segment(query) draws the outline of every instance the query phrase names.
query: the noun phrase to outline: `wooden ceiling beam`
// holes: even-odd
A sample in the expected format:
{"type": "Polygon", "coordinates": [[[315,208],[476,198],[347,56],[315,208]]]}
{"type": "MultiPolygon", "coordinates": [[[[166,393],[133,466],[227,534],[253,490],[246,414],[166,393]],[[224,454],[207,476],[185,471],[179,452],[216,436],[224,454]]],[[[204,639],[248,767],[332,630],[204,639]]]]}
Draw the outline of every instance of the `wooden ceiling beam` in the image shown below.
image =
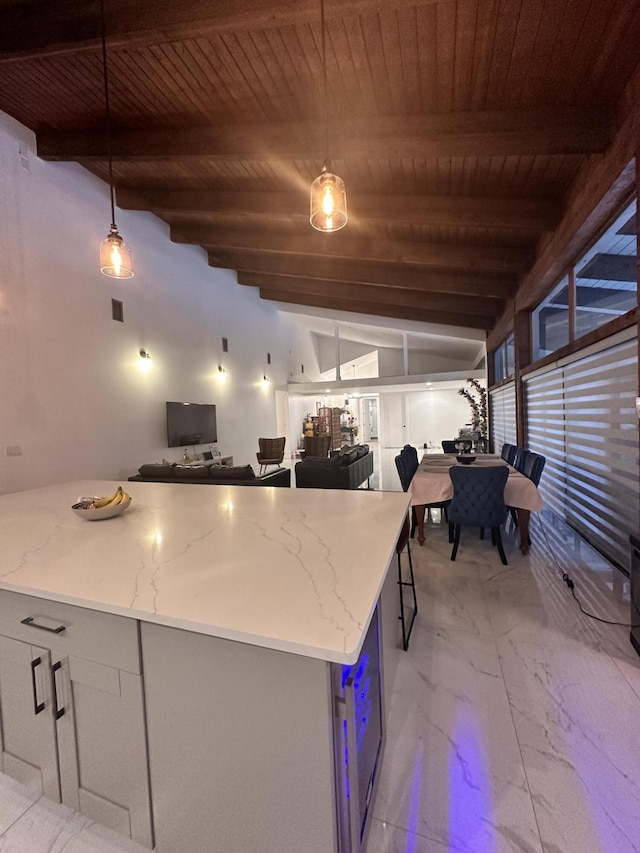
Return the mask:
{"type": "Polygon", "coordinates": [[[513,274],[523,272],[531,265],[532,251],[518,247],[392,241],[355,236],[342,232],[329,235],[317,233],[293,234],[274,231],[258,231],[254,229],[220,229],[204,226],[182,226],[171,227],[171,240],[178,243],[199,244],[208,249],[210,258],[230,252],[238,253],[242,251],[328,257],[346,259],[432,266],[469,271],[490,270],[513,274]]]}
{"type": "Polygon", "coordinates": [[[493,325],[493,320],[472,313],[466,314],[452,312],[424,310],[399,306],[382,306],[363,301],[296,293],[284,290],[260,289],[260,298],[283,303],[308,306],[360,314],[410,320],[441,325],[447,325],[485,330],[489,331],[493,325]]]}
{"type": "Polygon", "coordinates": [[[516,289],[515,277],[508,278],[483,274],[460,273],[454,274],[428,268],[402,267],[395,265],[317,257],[313,259],[295,256],[244,252],[239,254],[229,253],[223,257],[208,257],[211,266],[236,270],[240,273],[261,273],[309,279],[320,279],[329,281],[379,285],[400,289],[408,289],[429,293],[455,294],[470,301],[477,296],[502,300],[513,296],[516,289]]]}
{"type": "MultiPolygon", "coordinates": [[[[227,0],[223,3],[204,3],[200,0],[184,0],[169,4],[159,4],[154,0],[110,0],[108,7],[107,34],[109,47],[156,45],[174,41],[209,37],[224,34],[306,24],[319,24],[319,6],[317,0],[272,0],[227,0]]],[[[100,6],[93,0],[75,0],[71,3],[53,5],[49,0],[37,0],[29,3],[4,4],[0,34],[0,62],[42,56],[48,56],[97,49],[100,45],[100,6]]],[[[326,16],[334,21],[344,17],[374,14],[388,10],[387,0],[349,0],[347,9],[343,0],[326,0],[326,16]]],[[[412,7],[425,7],[453,0],[412,0],[412,7]]]]}
{"type": "MultiPolygon", "coordinates": [[[[238,272],[238,284],[274,291],[286,291],[301,295],[324,296],[328,298],[350,299],[382,306],[391,306],[457,313],[469,313],[469,309],[464,308],[465,303],[456,296],[372,285],[365,285],[314,279],[278,276],[267,274],[238,272]]],[[[502,313],[504,306],[503,301],[477,298],[473,299],[473,313],[486,318],[495,318],[502,313]]]]}
{"type": "MultiPolygon", "coordinates": [[[[603,107],[568,107],[512,111],[508,110],[401,116],[342,117],[332,130],[332,148],[335,160],[398,159],[485,156],[579,154],[604,152],[611,138],[610,117],[603,107]]],[[[232,125],[220,124],[214,127],[126,130],[112,130],[112,157],[114,161],[192,160],[259,160],[263,162],[290,160],[325,160],[326,152],[322,121],[311,121],[232,125]]],[[[102,131],[40,132],[37,137],[37,155],[46,160],[92,161],[107,159],[106,138],[102,131]]]]}
{"type": "MultiPolygon", "coordinates": [[[[367,222],[400,223],[421,226],[477,227],[525,229],[535,232],[554,229],[560,220],[560,201],[541,198],[450,196],[384,195],[348,193],[350,223],[360,225],[367,222]]],[[[117,203],[120,208],[132,210],[150,210],[159,216],[169,216],[173,213],[190,214],[215,214],[221,216],[240,216],[289,217],[294,221],[309,221],[309,194],[302,192],[266,192],[153,189],[144,190],[119,188],[117,192],[117,203]]]]}

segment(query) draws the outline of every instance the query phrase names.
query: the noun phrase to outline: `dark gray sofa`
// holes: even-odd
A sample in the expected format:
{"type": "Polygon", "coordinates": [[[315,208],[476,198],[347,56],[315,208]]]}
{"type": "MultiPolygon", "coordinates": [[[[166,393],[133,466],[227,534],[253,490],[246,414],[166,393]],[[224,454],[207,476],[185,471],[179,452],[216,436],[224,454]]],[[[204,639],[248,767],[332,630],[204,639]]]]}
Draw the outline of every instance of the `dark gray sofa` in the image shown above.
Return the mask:
{"type": "Polygon", "coordinates": [[[279,468],[257,477],[251,465],[227,467],[206,464],[190,466],[170,463],[166,464],[154,463],[140,466],[138,475],[130,476],[128,480],[134,482],[154,482],[220,485],[263,486],[290,487],[291,479],[291,470],[284,468],[279,468]]]}
{"type": "Polygon", "coordinates": [[[344,452],[335,452],[328,458],[308,457],[295,465],[296,488],[337,489],[356,489],[363,483],[369,479],[373,472],[373,456],[367,445],[361,445],[350,448],[344,452]]]}

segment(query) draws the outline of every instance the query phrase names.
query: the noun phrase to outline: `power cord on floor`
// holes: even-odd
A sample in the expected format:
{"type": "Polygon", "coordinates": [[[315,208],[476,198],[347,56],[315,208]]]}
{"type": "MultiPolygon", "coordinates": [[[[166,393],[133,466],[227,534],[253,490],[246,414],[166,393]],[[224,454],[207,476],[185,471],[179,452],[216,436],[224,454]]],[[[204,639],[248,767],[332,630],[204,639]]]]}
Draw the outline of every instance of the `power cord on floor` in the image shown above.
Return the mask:
{"type": "Polygon", "coordinates": [[[571,591],[572,596],[578,605],[581,612],[586,616],[604,624],[629,628],[640,628],[640,624],[625,623],[604,619],[586,610],[577,596],[575,590],[575,583],[568,573],[563,571],[558,561],[555,551],[551,548],[544,523],[540,515],[538,515],[537,520],[541,527],[547,548],[553,559],[559,572],[561,573],[562,580],[571,591]]]}

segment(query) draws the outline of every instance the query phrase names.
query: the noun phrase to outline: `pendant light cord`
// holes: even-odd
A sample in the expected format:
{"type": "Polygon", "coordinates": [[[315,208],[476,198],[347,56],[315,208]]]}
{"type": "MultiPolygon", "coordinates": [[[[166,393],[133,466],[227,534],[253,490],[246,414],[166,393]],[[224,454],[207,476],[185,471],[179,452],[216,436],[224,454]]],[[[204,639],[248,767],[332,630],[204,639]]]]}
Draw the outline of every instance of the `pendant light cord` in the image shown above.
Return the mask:
{"type": "Polygon", "coordinates": [[[329,122],[328,99],[328,87],[327,74],[326,51],[325,13],[324,0],[321,0],[321,42],[323,69],[324,103],[325,121],[325,150],[326,154],[325,167],[328,171],[330,161],[329,144],[329,122]]]}
{"type": "Polygon", "coordinates": [[[116,231],[113,178],[111,140],[111,129],[110,110],[107,61],[106,40],[105,11],[105,0],[101,0],[102,47],[104,88],[106,115],[107,141],[108,164],[112,223],[112,229],[116,231]]]}

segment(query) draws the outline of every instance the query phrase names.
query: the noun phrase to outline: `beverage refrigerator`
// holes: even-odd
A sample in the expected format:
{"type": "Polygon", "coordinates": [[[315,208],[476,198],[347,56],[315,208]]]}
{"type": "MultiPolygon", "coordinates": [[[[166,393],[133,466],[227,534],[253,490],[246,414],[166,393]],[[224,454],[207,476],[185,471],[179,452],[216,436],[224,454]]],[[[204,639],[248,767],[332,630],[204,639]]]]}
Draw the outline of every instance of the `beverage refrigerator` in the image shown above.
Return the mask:
{"type": "Polygon", "coordinates": [[[384,743],[384,714],[380,660],[380,638],[379,607],[376,607],[358,661],[349,667],[332,664],[332,686],[335,705],[334,724],[334,746],[338,824],[338,853],[359,853],[366,837],[370,814],[369,808],[374,800],[384,743]]]}

